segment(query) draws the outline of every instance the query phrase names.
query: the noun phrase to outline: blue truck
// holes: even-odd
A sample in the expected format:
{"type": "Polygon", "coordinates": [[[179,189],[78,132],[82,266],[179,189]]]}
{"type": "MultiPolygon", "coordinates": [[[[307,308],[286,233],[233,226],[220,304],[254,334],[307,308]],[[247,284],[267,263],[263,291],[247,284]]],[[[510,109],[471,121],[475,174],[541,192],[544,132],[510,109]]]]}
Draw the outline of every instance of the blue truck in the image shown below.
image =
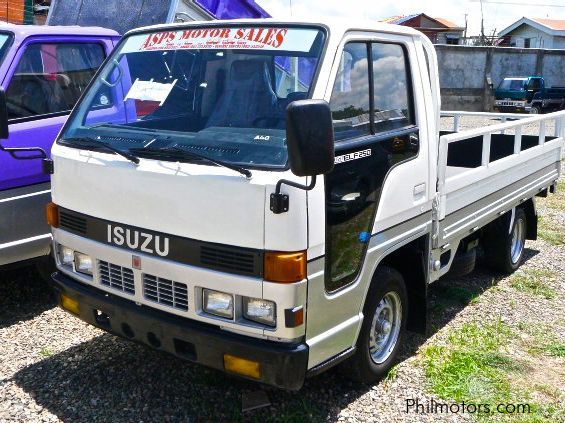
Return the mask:
{"type": "Polygon", "coordinates": [[[494,111],[511,113],[522,112],[536,114],[565,109],[565,86],[557,86],[547,87],[544,78],[540,76],[531,76],[527,77],[508,77],[503,80],[495,91],[494,111]]]}

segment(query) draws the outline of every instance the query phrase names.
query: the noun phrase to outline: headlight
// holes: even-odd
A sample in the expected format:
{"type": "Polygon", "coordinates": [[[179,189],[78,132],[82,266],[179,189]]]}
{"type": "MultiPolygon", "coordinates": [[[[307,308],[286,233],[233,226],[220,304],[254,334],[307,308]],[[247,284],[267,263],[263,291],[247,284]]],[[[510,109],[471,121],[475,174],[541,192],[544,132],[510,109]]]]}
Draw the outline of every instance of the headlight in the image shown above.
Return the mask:
{"type": "Polygon", "coordinates": [[[243,300],[243,314],[246,319],[250,320],[270,326],[276,326],[276,306],[274,302],[255,298],[249,298],[245,297],[243,300]]]}
{"type": "Polygon", "coordinates": [[[72,264],[74,260],[74,250],[71,249],[60,244],[59,249],[59,257],[61,264],[69,266],[72,266],[72,264]]]}
{"type": "Polygon", "coordinates": [[[75,270],[80,273],[83,273],[88,275],[92,275],[92,270],[93,266],[91,257],[85,254],[79,252],[75,252],[74,256],[75,264],[75,270]]]}
{"type": "Polygon", "coordinates": [[[234,302],[233,295],[207,289],[203,289],[203,310],[208,313],[218,316],[230,319],[233,319],[234,315],[234,302]]]}

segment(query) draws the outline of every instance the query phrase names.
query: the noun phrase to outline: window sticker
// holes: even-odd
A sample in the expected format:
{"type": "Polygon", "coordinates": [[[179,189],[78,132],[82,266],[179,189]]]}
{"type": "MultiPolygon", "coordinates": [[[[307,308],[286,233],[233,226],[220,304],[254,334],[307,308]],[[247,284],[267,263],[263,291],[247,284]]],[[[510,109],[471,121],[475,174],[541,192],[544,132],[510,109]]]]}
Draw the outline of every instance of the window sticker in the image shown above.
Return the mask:
{"type": "Polygon", "coordinates": [[[129,38],[123,48],[121,53],[129,53],[139,51],[153,51],[183,49],[244,49],[277,50],[304,52],[309,52],[319,31],[315,29],[262,27],[234,28],[225,28],[215,27],[213,28],[194,28],[181,31],[168,31],[149,34],[136,35],[129,38]]]}
{"type": "Polygon", "coordinates": [[[143,81],[137,78],[123,101],[125,101],[129,99],[145,101],[151,101],[160,102],[159,106],[162,106],[170,94],[177,81],[176,79],[171,84],[155,82],[152,78],[150,81],[143,81]]]}

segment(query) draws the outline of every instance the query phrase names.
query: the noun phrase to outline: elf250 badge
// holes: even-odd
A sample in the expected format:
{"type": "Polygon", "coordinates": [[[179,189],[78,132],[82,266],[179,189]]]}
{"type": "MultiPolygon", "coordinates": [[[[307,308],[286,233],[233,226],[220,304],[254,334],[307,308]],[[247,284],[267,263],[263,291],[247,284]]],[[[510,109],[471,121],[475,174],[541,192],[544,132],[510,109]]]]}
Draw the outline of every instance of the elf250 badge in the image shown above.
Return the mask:
{"type": "Polygon", "coordinates": [[[371,156],[371,149],[368,149],[360,151],[351,153],[335,157],[335,159],[334,163],[337,164],[360,159],[371,156]]]}

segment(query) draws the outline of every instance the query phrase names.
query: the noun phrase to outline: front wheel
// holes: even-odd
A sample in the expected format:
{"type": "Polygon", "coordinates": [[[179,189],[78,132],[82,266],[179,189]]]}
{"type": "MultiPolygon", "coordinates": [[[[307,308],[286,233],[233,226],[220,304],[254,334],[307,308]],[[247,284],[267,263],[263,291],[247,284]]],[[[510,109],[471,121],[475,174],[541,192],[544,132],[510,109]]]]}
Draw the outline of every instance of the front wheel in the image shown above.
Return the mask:
{"type": "Polygon", "coordinates": [[[405,285],[402,275],[394,269],[382,267],[375,272],[368,294],[363,312],[364,318],[357,342],[355,355],[348,360],[344,365],[350,378],[365,383],[372,383],[385,376],[395,362],[405,332],[408,308],[408,303],[405,285]]]}
{"type": "Polygon", "coordinates": [[[530,109],[530,114],[540,114],[541,112],[541,110],[539,106],[532,106],[530,109]]]}

